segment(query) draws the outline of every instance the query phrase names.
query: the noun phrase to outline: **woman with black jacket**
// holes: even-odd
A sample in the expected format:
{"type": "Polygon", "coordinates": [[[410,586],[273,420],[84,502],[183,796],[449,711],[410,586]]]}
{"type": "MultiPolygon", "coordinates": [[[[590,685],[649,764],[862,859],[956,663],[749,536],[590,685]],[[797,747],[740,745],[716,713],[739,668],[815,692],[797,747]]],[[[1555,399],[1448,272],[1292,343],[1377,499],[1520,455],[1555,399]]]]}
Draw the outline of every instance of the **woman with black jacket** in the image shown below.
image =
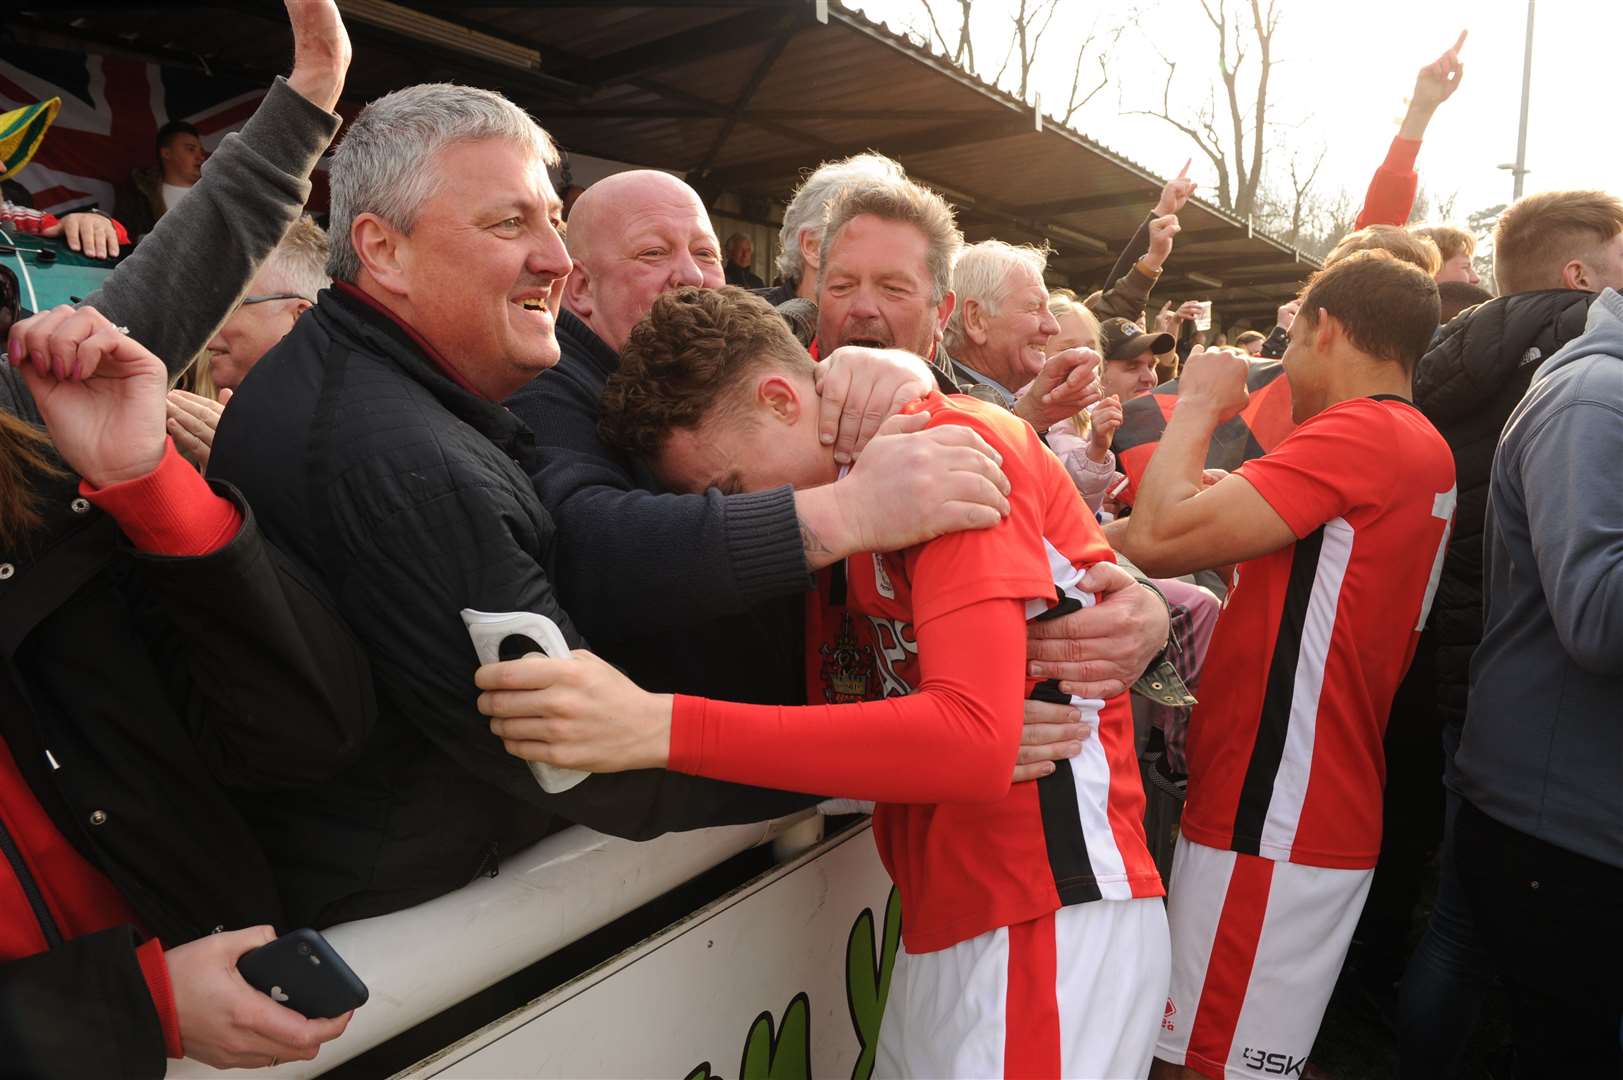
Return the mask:
{"type": "Polygon", "coordinates": [[[331,0],[289,0],[296,50],[293,76],[276,84],[242,134],[226,137],[193,193],[91,299],[113,317],[63,307],[14,326],[0,374],[0,1043],[6,1075],[159,1076],[182,1053],[218,1066],[258,1066],[313,1055],[346,1021],[308,1021],[248,987],[234,971],[238,955],[273,938],[282,911],[268,866],[224,788],[242,798],[289,799],[339,766],[365,738],[375,713],[365,657],[308,577],[262,540],[246,503],[226,485],[211,486],[177,457],[165,434],[164,389],[224,318],[308,196],[308,173],[338,126],[332,111],[348,60],[348,41],[331,0]],[[155,344],[173,371],[137,341],[155,344]]]}

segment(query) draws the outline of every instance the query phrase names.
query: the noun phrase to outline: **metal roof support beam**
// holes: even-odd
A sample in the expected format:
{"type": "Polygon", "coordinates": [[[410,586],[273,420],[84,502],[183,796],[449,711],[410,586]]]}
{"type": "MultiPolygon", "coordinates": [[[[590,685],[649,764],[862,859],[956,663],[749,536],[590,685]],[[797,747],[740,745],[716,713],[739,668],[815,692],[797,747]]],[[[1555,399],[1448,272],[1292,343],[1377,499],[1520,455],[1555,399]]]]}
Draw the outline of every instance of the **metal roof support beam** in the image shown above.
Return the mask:
{"type": "Polygon", "coordinates": [[[1141,204],[1146,206],[1146,212],[1153,207],[1159,195],[1159,190],[1136,190],[1093,196],[1079,196],[1039,203],[1021,205],[1015,208],[1019,213],[1036,217],[1045,217],[1092,211],[1141,204]]]}
{"type": "Polygon", "coordinates": [[[765,18],[757,11],[747,11],[742,14],[699,26],[598,57],[579,60],[579,67],[558,73],[576,81],[606,85],[623,83],[652,72],[739,49],[798,29],[802,23],[801,12],[791,12],[775,19],[765,18]]]}
{"type": "MultiPolygon", "coordinates": [[[[824,152],[825,157],[842,157],[872,149],[898,159],[919,153],[952,148],[978,142],[1031,134],[1029,123],[1024,116],[1006,114],[990,116],[987,120],[964,122],[929,129],[889,140],[872,140],[841,145],[831,153],[824,152]]],[[[806,154],[794,154],[772,159],[742,162],[711,174],[711,181],[722,187],[729,187],[741,181],[762,181],[796,174],[803,168],[817,163],[807,160],[806,154]]]]}
{"type": "Polygon", "coordinates": [[[694,170],[701,175],[708,172],[720,154],[750,102],[764,81],[794,38],[794,31],[789,31],[773,43],[762,60],[757,66],[750,79],[735,101],[731,114],[727,117],[709,150],[694,170]]]}

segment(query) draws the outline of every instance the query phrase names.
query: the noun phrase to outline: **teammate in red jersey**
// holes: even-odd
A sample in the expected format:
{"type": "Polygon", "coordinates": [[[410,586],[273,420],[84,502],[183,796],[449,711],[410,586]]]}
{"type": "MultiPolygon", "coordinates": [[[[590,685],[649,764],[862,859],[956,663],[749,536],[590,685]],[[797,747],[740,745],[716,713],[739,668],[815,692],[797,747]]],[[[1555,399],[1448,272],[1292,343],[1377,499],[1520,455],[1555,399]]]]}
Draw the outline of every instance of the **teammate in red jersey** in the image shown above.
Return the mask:
{"type": "Polygon", "coordinates": [[[1284,360],[1299,427],[1276,448],[1202,491],[1202,467],[1213,430],[1246,405],[1246,360],[1219,352],[1193,356],[1183,371],[1180,398],[1121,538],[1122,550],[1148,573],[1171,576],[1214,565],[1239,564],[1213,639],[1187,742],[1189,785],[1169,897],[1174,973],[1157,1051],[1156,1077],[1301,1075],[1364,902],[1380,847],[1385,726],[1393,694],[1410,662],[1431,604],[1454,507],[1454,467],[1447,443],[1410,403],[1412,371],[1438,324],[1439,296],[1429,275],[1382,252],[1370,251],[1340,261],[1309,282],[1284,360]]]}
{"type": "MultiPolygon", "coordinates": [[[[1011,513],[995,529],[951,534],[905,551],[854,557],[848,562],[849,606],[872,625],[883,700],[799,707],[755,706],[645,693],[587,653],[568,661],[527,660],[526,684],[548,686],[535,694],[486,694],[481,707],[496,715],[536,717],[493,722],[511,752],[532,760],[566,762],[595,771],[657,767],[766,786],[877,800],[874,830],[880,853],[901,893],[905,928],[878,1049],[881,1072],[918,1076],[1142,1076],[1148,1067],[1165,995],[1169,958],[1161,880],[1146,848],[1141,822],[1144,807],[1127,698],[1068,700],[1095,729],[1080,755],[1037,782],[1010,784],[1026,695],[1063,695],[1025,675],[1026,623],[1093,603],[1079,584],[1087,567],[1114,557],[1064,469],[1026,422],[993,404],[933,394],[922,403],[932,426],[967,426],[997,450],[1010,485],[1011,513]]],[[[662,296],[632,335],[604,399],[604,427],[647,452],[665,484],[676,490],[752,490],[830,483],[839,475],[832,448],[819,443],[812,362],[770,307],[739,290],[683,290],[662,296]]]]}

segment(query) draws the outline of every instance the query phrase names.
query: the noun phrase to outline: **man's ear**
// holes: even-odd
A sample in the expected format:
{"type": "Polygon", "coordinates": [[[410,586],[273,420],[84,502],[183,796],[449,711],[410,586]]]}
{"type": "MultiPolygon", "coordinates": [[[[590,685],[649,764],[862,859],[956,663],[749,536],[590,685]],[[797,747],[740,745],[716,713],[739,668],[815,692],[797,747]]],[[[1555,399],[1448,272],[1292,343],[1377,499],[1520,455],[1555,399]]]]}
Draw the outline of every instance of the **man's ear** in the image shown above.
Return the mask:
{"type": "Polygon", "coordinates": [[[808,229],[802,229],[799,235],[799,244],[801,256],[805,267],[802,276],[810,276],[814,281],[820,267],[821,243],[823,237],[808,229]]]}
{"type": "Polygon", "coordinates": [[[1561,272],[1561,287],[1589,292],[1599,291],[1593,287],[1587,266],[1581,260],[1573,259],[1566,263],[1561,272]]]}
{"type": "Polygon", "coordinates": [[[756,396],[759,403],[765,406],[771,415],[787,426],[793,426],[799,419],[804,406],[800,393],[791,381],[781,374],[770,374],[760,380],[756,388],[756,396]]]}
{"type": "Polygon", "coordinates": [[[937,330],[938,336],[942,333],[956,305],[957,299],[955,293],[949,290],[938,306],[937,315],[937,330]]]}
{"type": "Polygon", "coordinates": [[[590,287],[590,275],[584,264],[577,260],[573,260],[571,270],[564,282],[562,297],[563,307],[583,320],[590,319],[593,309],[590,287]]]}
{"type": "Polygon", "coordinates": [[[379,286],[389,292],[406,295],[405,279],[410,257],[408,239],[390,224],[375,214],[366,212],[357,215],[351,225],[350,241],[362,266],[379,286]]]}
{"type": "Polygon", "coordinates": [[[1311,321],[1314,351],[1322,355],[1328,353],[1335,342],[1344,336],[1344,329],[1336,318],[1321,308],[1314,315],[1311,321]]]}
{"type": "Polygon", "coordinates": [[[990,319],[981,301],[972,299],[965,301],[962,313],[962,324],[965,338],[979,345],[985,344],[988,336],[987,332],[990,319]]]}

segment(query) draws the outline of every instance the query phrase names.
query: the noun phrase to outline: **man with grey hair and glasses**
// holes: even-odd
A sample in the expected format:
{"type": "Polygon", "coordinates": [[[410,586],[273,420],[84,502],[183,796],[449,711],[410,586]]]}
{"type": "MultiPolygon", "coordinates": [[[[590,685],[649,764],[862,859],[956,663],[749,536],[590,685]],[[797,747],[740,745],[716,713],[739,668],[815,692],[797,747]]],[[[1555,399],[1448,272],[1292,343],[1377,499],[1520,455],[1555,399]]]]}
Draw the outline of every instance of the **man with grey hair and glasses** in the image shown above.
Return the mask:
{"type": "Polygon", "coordinates": [[[373,736],[331,780],[289,798],[255,800],[246,808],[274,864],[291,925],[323,925],[388,912],[438,896],[496,868],[498,860],[570,820],[625,837],[646,838],[673,829],[768,818],[808,803],[806,799],[649,771],[589,778],[564,793],[547,794],[523,764],[506,754],[475,707],[477,658],[459,614],[463,610],[540,613],[555,622],[572,648],[586,644],[557,600],[552,579],[554,526],[529,479],[539,465],[532,432],[500,403],[560,358],[554,320],[570,261],[559,233],[561,206],[546,171],[558,158],[550,138],[524,111],[494,92],[444,83],[402,89],[372,102],[351,125],[331,162],[331,287],[259,364],[220,422],[209,471],[243,490],[267,535],[311,569],[369,652],[380,715],[373,736]]]}
{"type": "Polygon", "coordinates": [[[167,427],[179,450],[201,468],[207,467],[215,431],[223,409],[251,368],[290,331],[299,317],[314,304],[316,295],[332,283],[325,270],[330,250],[326,234],[308,215],[295,221],[247,287],[248,291],[210,340],[197,362],[201,367],[196,393],[178,389],[169,391],[167,427]]]}

